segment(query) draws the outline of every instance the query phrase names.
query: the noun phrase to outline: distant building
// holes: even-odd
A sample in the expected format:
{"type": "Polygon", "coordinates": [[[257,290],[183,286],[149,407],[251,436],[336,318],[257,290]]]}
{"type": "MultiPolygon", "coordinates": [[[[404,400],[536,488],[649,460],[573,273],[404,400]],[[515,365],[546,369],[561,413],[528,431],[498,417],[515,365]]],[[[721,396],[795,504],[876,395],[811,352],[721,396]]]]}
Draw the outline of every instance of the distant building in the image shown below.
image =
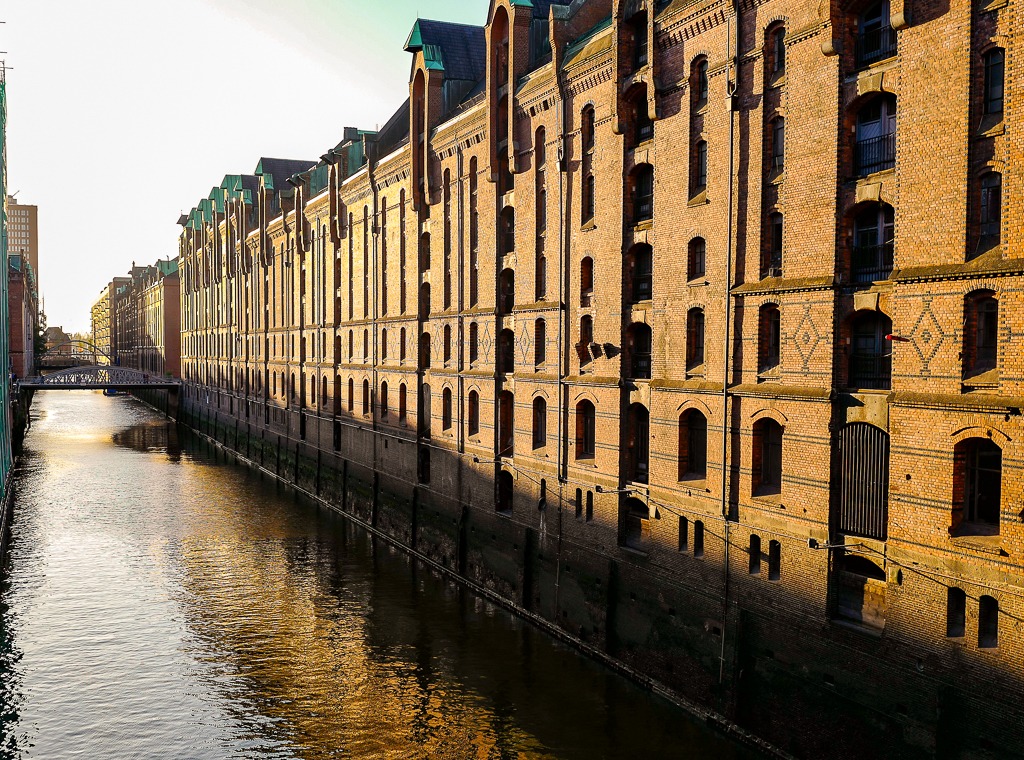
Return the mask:
{"type": "MultiPolygon", "coordinates": [[[[134,265],[128,278],[116,278],[109,287],[111,348],[120,365],[161,376],[169,374],[180,378],[180,309],[178,259],[161,261],[149,266],[139,267],[134,265]]],[[[94,319],[94,335],[102,321],[94,319]]]]}
{"type": "Polygon", "coordinates": [[[38,323],[38,293],[33,270],[30,263],[19,255],[13,254],[8,257],[8,272],[9,346],[10,368],[20,379],[33,374],[35,362],[34,345],[35,330],[38,323]]]}
{"type": "Polygon", "coordinates": [[[92,341],[97,350],[96,358],[97,364],[109,364],[116,355],[115,323],[114,308],[115,297],[119,288],[130,283],[131,277],[116,277],[104,287],[91,309],[92,341]]]}
{"type": "Polygon", "coordinates": [[[71,346],[67,345],[71,339],[59,326],[47,328],[44,334],[47,352],[58,349],[55,353],[63,355],[65,354],[69,355],[72,353],[71,346]]]}
{"type": "Polygon", "coordinates": [[[14,197],[8,196],[8,255],[19,255],[27,259],[38,281],[39,268],[38,263],[38,207],[34,205],[20,204],[14,197]]]}

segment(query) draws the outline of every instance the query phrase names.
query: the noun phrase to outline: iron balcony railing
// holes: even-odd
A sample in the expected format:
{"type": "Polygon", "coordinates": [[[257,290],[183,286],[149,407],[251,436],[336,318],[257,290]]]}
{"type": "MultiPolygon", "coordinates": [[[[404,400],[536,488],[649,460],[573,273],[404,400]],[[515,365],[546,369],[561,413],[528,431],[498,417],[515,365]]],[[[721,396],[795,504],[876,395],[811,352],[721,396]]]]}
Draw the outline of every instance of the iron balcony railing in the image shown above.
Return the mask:
{"type": "Polygon", "coordinates": [[[858,176],[866,175],[894,168],[896,157],[896,134],[894,132],[889,134],[857,141],[855,153],[855,171],[858,176]]]}
{"type": "Polygon", "coordinates": [[[652,299],[652,274],[642,274],[634,277],[633,282],[632,295],[635,302],[650,300],[652,299]]]}
{"type": "Polygon", "coordinates": [[[654,127],[653,122],[645,122],[638,125],[637,132],[637,142],[642,143],[653,139],[654,127]]]}
{"type": "Polygon", "coordinates": [[[895,30],[889,24],[878,28],[863,32],[858,36],[856,48],[857,65],[863,67],[896,55],[897,48],[897,39],[895,30]]]}
{"type": "Polygon", "coordinates": [[[868,283],[887,280],[891,275],[893,268],[893,242],[878,245],[855,247],[852,260],[852,279],[854,283],[868,283]]]}
{"type": "Polygon", "coordinates": [[[850,357],[850,387],[855,388],[875,390],[889,390],[891,385],[891,355],[881,354],[855,354],[850,357]]]}

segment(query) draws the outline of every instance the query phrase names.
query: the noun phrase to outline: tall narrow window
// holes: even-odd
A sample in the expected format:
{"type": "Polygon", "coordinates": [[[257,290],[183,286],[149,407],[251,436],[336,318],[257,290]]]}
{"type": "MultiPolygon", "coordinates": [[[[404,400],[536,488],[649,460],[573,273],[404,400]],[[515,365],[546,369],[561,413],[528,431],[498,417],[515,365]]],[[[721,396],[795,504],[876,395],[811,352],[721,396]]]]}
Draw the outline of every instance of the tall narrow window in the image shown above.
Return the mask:
{"type": "Polygon", "coordinates": [[[406,253],[406,205],[405,190],[403,189],[400,194],[399,209],[399,233],[400,237],[399,244],[399,258],[400,312],[404,314],[407,309],[406,253]]]}
{"type": "Polygon", "coordinates": [[[452,427],[452,392],[450,388],[445,387],[442,394],[442,430],[449,431],[452,427]]]}
{"type": "Polygon", "coordinates": [[[782,463],[783,431],[781,426],[772,419],[764,419],[757,422],[754,427],[754,474],[753,483],[755,495],[766,495],[780,492],[782,480],[782,463]]]}
{"type": "Polygon", "coordinates": [[[964,339],[964,358],[965,376],[970,377],[992,370],[997,366],[998,342],[998,302],[989,290],[967,296],[965,300],[964,339]]]}
{"type": "Polygon", "coordinates": [[[431,436],[432,420],[432,394],[430,385],[425,383],[420,387],[420,396],[418,408],[418,424],[420,435],[427,437],[431,436]]]}
{"type": "Polygon", "coordinates": [[[473,437],[479,433],[479,395],[477,391],[473,390],[468,394],[468,434],[473,437]]]}
{"type": "Polygon", "coordinates": [[[986,595],[979,598],[979,615],[978,644],[979,648],[997,648],[999,644],[998,625],[999,605],[995,598],[986,595]]]}
{"type": "Polygon", "coordinates": [[[633,69],[637,70],[647,65],[648,61],[648,42],[647,15],[644,11],[634,16],[630,23],[630,28],[632,32],[633,42],[633,69]]]}
{"type": "Polygon", "coordinates": [[[785,36],[786,32],[785,28],[780,26],[771,33],[769,39],[771,56],[770,69],[773,74],[780,74],[785,71],[785,36]]]}
{"type": "Polygon", "coordinates": [[[470,161],[469,178],[469,217],[470,239],[469,294],[469,300],[470,306],[475,306],[478,301],[478,245],[479,241],[478,226],[478,178],[477,159],[475,155],[470,161]]]}
{"type": "Polygon", "coordinates": [[[749,539],[749,546],[748,550],[749,560],[749,574],[758,576],[761,572],[761,540],[759,536],[752,534],[749,539]]]}
{"type": "Polygon", "coordinates": [[[851,265],[851,278],[856,285],[888,280],[892,272],[894,261],[894,210],[890,205],[878,203],[870,205],[855,218],[854,227],[854,247],[851,265]]]}
{"type": "Polygon", "coordinates": [[[431,365],[431,338],[429,333],[424,332],[421,336],[420,340],[419,363],[421,369],[429,369],[431,365]]]}
{"type": "Polygon", "coordinates": [[[689,547],[689,520],[683,516],[679,516],[678,521],[678,550],[682,552],[687,550],[689,547]]]}
{"type": "Polygon", "coordinates": [[[883,541],[887,538],[890,440],[888,433],[876,426],[865,422],[851,422],[839,430],[840,475],[839,490],[839,513],[836,527],[846,536],[859,536],[883,541]]]}
{"type": "Polygon", "coordinates": [[[509,391],[502,391],[499,397],[499,431],[499,455],[505,457],[514,456],[514,394],[509,391]]]}
{"type": "Polygon", "coordinates": [[[362,412],[364,416],[370,414],[370,389],[368,380],[363,380],[362,397],[362,412]]]}
{"type": "Polygon", "coordinates": [[[855,173],[860,176],[891,169],[895,166],[896,152],[896,124],[897,105],[896,96],[889,94],[882,94],[867,101],[858,111],[856,128],[855,173]]]}
{"type": "Polygon", "coordinates": [[[348,411],[353,413],[354,409],[355,401],[354,379],[350,378],[348,382],[348,411]]]}
{"type": "Polygon", "coordinates": [[[777,116],[771,123],[771,146],[770,169],[775,170],[782,169],[784,165],[785,141],[785,119],[781,116],[777,116]]]}
{"type": "Polygon", "coordinates": [[[850,356],[849,373],[849,388],[887,390],[891,387],[891,369],[892,365],[891,344],[887,337],[892,334],[892,324],[890,319],[881,312],[870,311],[857,314],[851,325],[852,351],[850,356]]]}
{"type": "Polygon", "coordinates": [[[954,488],[959,486],[961,493],[954,493],[954,508],[962,508],[962,518],[958,532],[962,535],[978,534],[985,535],[998,534],[1000,525],[1002,465],[1002,451],[990,438],[972,438],[958,443],[954,448],[954,488]]]}
{"type": "Polygon", "coordinates": [[[406,328],[402,327],[400,331],[399,340],[399,359],[400,363],[404,364],[406,360],[406,328]]]}
{"type": "Polygon", "coordinates": [[[1004,51],[1000,47],[987,52],[984,57],[984,83],[983,87],[984,111],[987,114],[1002,113],[1004,96],[1004,51]]]}
{"type": "Polygon", "coordinates": [[[644,405],[638,403],[630,405],[629,414],[630,425],[627,434],[627,456],[629,467],[629,479],[635,482],[647,483],[649,474],[650,444],[650,415],[648,410],[644,405]]]}
{"type": "Polygon", "coordinates": [[[980,233],[984,236],[998,239],[1001,233],[1001,175],[995,172],[989,172],[982,177],[980,185],[980,233]]]}
{"type": "Polygon", "coordinates": [[[693,187],[693,193],[696,194],[705,190],[707,185],[708,159],[708,147],[706,141],[701,140],[696,143],[694,150],[693,187]]]}
{"type": "Polygon", "coordinates": [[[653,219],[654,175],[653,168],[650,164],[641,164],[637,169],[634,175],[634,221],[638,223],[653,219]]]}
{"type": "Polygon", "coordinates": [[[406,424],[407,418],[407,388],[404,383],[399,386],[399,420],[401,424],[406,424]]]}
{"type": "Polygon", "coordinates": [[[510,374],[514,372],[514,366],[515,344],[514,334],[511,329],[503,329],[499,335],[499,371],[503,373],[510,374]]]}
{"type": "Polygon", "coordinates": [[[381,333],[381,337],[380,352],[382,362],[386,362],[388,357],[388,344],[387,340],[388,336],[387,329],[382,329],[381,333]]]}
{"type": "Polygon", "coordinates": [[[631,296],[631,302],[636,303],[652,299],[653,273],[653,251],[649,245],[643,244],[635,247],[628,259],[632,269],[631,296]]]}
{"type": "Polygon", "coordinates": [[[443,347],[444,363],[446,366],[450,364],[451,360],[452,341],[451,338],[451,325],[446,324],[443,329],[443,347]]]}
{"type": "Polygon", "coordinates": [[[536,273],[535,294],[537,302],[546,299],[546,257],[542,254],[537,256],[536,261],[536,273]]]}
{"type": "Polygon", "coordinates": [[[859,66],[867,66],[895,55],[897,47],[897,38],[894,30],[890,24],[890,5],[889,0],[881,0],[866,9],[858,19],[857,62],[859,66]]]}
{"type": "Polygon", "coordinates": [[[768,562],[769,566],[768,581],[777,581],[781,579],[781,546],[780,542],[776,540],[769,541],[768,562]]]}
{"type": "Polygon", "coordinates": [[[382,382],[380,390],[380,401],[379,399],[380,415],[383,418],[387,418],[389,411],[388,386],[387,382],[382,382]]]}
{"type": "Polygon", "coordinates": [[[761,307],[759,323],[759,358],[758,367],[759,373],[767,373],[777,368],[780,360],[781,326],[781,315],[778,306],[773,304],[769,304],[761,307]]]}
{"type": "Polygon", "coordinates": [[[679,418],[678,429],[678,477],[679,481],[688,480],[702,480],[706,478],[707,472],[707,418],[699,411],[692,409],[683,413],[679,418]]]}
{"type": "Polygon", "coordinates": [[[584,308],[590,307],[592,301],[594,286],[594,259],[588,256],[581,261],[580,278],[580,305],[584,308]]]}
{"type": "Polygon", "coordinates": [[[694,91],[696,96],[698,106],[707,102],[709,94],[708,60],[702,59],[695,64],[695,83],[694,91]]]}
{"type": "Polygon", "coordinates": [[[502,314],[510,314],[514,311],[515,295],[515,276],[514,272],[510,267],[502,271],[499,278],[499,308],[502,314]]]}
{"type": "Polygon", "coordinates": [[[700,236],[691,240],[688,247],[688,279],[692,280],[705,277],[706,268],[706,240],[700,236]]]}
{"type": "Polygon", "coordinates": [[[576,459],[593,458],[596,452],[596,411],[593,403],[585,399],[576,405],[576,459]]]}
{"type": "Polygon", "coordinates": [[[693,556],[696,558],[700,558],[704,556],[704,525],[702,521],[694,521],[693,542],[693,556]]]}
{"type": "Polygon", "coordinates": [[[536,397],[533,403],[533,448],[536,449],[546,446],[547,438],[547,407],[545,399],[541,397],[536,397]]]}
{"type": "Polygon", "coordinates": [[[469,360],[471,367],[478,359],[478,327],[476,322],[472,322],[469,327],[469,360]]]}
{"type": "Polygon", "coordinates": [[[963,637],[966,632],[966,593],[958,587],[947,587],[947,616],[946,635],[950,638],[956,638],[963,637]]]}
{"type": "Polygon", "coordinates": [[[591,352],[594,341],[593,328],[593,321],[591,315],[585,315],[581,318],[580,329],[580,342],[578,348],[580,359],[581,369],[590,363],[592,358],[591,352]]]}
{"type": "Polygon", "coordinates": [[[765,251],[765,257],[762,267],[762,277],[780,277],[782,273],[783,243],[783,216],[779,213],[772,213],[768,219],[768,226],[767,245],[765,251]]]}
{"type": "Polygon", "coordinates": [[[634,379],[651,379],[652,345],[652,332],[650,326],[643,323],[634,323],[627,332],[627,343],[630,359],[630,377],[634,379]]]}
{"type": "Polygon", "coordinates": [[[537,367],[543,365],[546,361],[546,350],[547,346],[546,335],[546,322],[543,318],[535,321],[534,342],[534,362],[537,367]]]}
{"type": "Polygon", "coordinates": [[[692,370],[704,364],[705,359],[704,355],[705,319],[703,310],[699,308],[689,309],[687,317],[687,369],[692,370]]]}

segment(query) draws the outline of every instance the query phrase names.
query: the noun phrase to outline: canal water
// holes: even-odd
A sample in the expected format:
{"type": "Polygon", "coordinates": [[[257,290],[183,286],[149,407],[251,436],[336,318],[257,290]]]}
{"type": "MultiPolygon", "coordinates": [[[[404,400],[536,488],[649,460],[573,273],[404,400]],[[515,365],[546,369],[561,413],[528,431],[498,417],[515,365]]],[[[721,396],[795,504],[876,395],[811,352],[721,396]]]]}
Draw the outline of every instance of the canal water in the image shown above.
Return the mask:
{"type": "Polygon", "coordinates": [[[18,472],[10,561],[0,612],[0,756],[7,758],[222,760],[226,758],[630,758],[747,758],[754,757],[681,710],[649,694],[504,611],[435,575],[340,517],[230,457],[130,398],[105,398],[97,393],[37,393],[25,450],[18,472]]]}

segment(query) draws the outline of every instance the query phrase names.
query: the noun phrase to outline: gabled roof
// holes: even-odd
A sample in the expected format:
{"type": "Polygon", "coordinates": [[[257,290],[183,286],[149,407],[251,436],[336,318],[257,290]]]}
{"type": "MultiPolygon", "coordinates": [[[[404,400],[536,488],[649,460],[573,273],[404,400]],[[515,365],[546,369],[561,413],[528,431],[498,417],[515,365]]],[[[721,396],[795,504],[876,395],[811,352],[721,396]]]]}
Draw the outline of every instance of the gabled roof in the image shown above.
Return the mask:
{"type": "Polygon", "coordinates": [[[423,51],[427,67],[443,70],[448,79],[476,81],[484,75],[486,68],[486,40],[484,27],[421,19],[417,19],[403,48],[408,52],[423,51]]]}

